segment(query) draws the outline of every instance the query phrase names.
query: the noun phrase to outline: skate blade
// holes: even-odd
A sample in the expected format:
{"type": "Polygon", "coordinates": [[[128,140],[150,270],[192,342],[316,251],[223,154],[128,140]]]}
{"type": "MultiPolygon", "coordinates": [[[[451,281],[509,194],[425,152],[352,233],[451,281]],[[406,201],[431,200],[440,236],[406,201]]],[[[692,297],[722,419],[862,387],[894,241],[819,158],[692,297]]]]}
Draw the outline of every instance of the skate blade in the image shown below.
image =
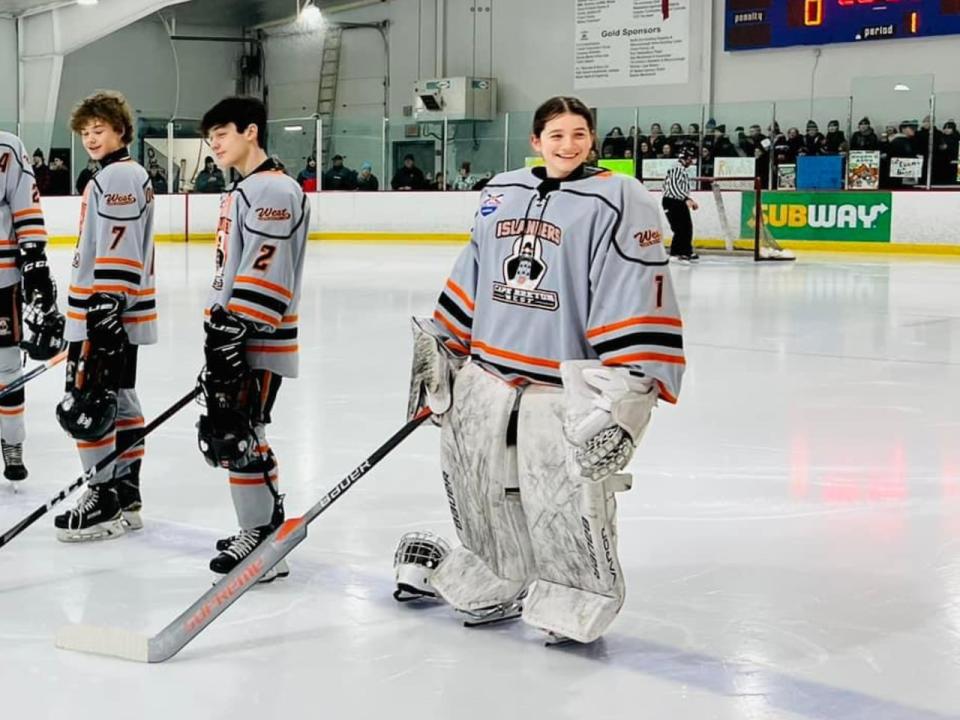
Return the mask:
{"type": "MultiPolygon", "coordinates": [[[[288,566],[285,559],[281,559],[275,566],[266,572],[262,578],[258,581],[258,585],[262,585],[269,584],[278,579],[284,579],[288,577],[290,573],[288,566]]],[[[212,584],[215,585],[226,576],[226,574],[214,573],[214,580],[212,584]]]]}
{"type": "Polygon", "coordinates": [[[143,522],[141,517],[139,511],[122,511],[122,519],[125,529],[134,531],[143,529],[143,522]]]}
{"type": "Polygon", "coordinates": [[[84,529],[66,529],[58,528],[57,533],[57,539],[62,542],[73,543],[115,539],[125,534],[125,530],[122,519],[119,518],[114,520],[109,521],[84,529]]]}
{"type": "Polygon", "coordinates": [[[477,628],[516,620],[520,618],[522,614],[522,606],[518,605],[516,606],[490,612],[487,616],[472,617],[463,622],[464,627],[469,628],[477,628]]]}

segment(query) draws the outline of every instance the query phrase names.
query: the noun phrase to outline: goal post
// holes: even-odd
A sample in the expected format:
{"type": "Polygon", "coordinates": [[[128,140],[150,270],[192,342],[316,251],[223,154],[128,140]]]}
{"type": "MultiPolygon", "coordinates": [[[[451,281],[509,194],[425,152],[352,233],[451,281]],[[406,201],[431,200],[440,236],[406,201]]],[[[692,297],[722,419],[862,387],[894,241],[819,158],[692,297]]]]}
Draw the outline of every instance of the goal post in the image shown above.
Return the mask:
{"type": "Polygon", "coordinates": [[[693,197],[699,205],[699,209],[693,213],[694,237],[694,248],[705,254],[718,254],[747,257],[751,256],[756,261],[770,261],[795,260],[794,253],[780,246],[771,235],[765,224],[762,208],[764,191],[759,178],[750,176],[699,176],[690,178],[695,188],[693,197]]]}

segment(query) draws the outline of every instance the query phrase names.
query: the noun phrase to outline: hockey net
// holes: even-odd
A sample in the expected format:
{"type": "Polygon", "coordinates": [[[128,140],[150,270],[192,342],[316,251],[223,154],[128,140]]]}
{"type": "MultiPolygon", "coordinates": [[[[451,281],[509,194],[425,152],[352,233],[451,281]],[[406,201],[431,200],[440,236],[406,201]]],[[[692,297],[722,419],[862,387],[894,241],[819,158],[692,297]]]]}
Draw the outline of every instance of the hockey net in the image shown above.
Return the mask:
{"type": "Polygon", "coordinates": [[[742,256],[752,256],[755,261],[786,261],[795,260],[794,253],[780,246],[771,235],[765,224],[762,211],[763,191],[758,177],[728,177],[693,177],[694,187],[699,188],[693,195],[700,208],[693,213],[694,233],[694,246],[700,253],[742,256]]]}

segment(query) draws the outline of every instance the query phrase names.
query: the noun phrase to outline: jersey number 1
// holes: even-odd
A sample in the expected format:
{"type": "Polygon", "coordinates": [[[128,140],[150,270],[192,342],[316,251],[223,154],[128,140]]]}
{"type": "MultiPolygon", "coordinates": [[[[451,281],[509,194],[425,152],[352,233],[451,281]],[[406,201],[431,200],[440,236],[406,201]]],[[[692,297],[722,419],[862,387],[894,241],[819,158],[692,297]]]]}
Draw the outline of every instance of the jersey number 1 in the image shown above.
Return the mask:
{"type": "Polygon", "coordinates": [[[654,280],[656,288],[656,308],[658,309],[662,308],[663,304],[663,289],[664,277],[661,273],[655,276],[654,280]]]}

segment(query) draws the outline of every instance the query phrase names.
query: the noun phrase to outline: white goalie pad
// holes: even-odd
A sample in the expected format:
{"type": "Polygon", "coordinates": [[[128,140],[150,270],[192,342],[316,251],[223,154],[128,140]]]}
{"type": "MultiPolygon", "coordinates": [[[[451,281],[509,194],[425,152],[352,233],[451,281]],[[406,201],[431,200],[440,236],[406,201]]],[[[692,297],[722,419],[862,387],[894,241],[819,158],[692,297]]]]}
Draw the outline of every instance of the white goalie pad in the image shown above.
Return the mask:
{"type": "Polygon", "coordinates": [[[627,368],[607,367],[594,359],[561,362],[561,373],[564,385],[563,432],[571,446],[568,456],[569,471],[591,481],[601,481],[623,469],[629,462],[648,424],[657,396],[652,380],[633,376],[627,368]]]}
{"type": "Polygon", "coordinates": [[[420,409],[428,406],[435,417],[441,416],[449,409],[452,399],[452,386],[454,375],[466,360],[455,355],[447,349],[441,337],[430,320],[413,317],[411,321],[414,343],[409,396],[408,401],[408,420],[413,418],[420,409]]]}
{"type": "Polygon", "coordinates": [[[438,593],[456,609],[471,611],[512,601],[532,580],[532,556],[516,475],[516,448],[506,446],[507,429],[517,393],[515,389],[473,364],[466,364],[456,376],[452,405],[445,417],[441,433],[441,463],[445,490],[456,530],[463,547],[455,548],[432,576],[431,581],[438,593]]]}
{"type": "Polygon", "coordinates": [[[615,492],[630,489],[630,476],[617,474],[609,475],[601,482],[586,481],[578,472],[570,472],[568,460],[570,446],[565,438],[563,425],[566,414],[566,392],[534,386],[527,389],[521,402],[518,426],[518,469],[521,490],[538,577],[524,602],[523,620],[534,626],[582,642],[591,642],[599,637],[615,618],[623,602],[625,587],[617,553],[616,510],[615,492]]]}

